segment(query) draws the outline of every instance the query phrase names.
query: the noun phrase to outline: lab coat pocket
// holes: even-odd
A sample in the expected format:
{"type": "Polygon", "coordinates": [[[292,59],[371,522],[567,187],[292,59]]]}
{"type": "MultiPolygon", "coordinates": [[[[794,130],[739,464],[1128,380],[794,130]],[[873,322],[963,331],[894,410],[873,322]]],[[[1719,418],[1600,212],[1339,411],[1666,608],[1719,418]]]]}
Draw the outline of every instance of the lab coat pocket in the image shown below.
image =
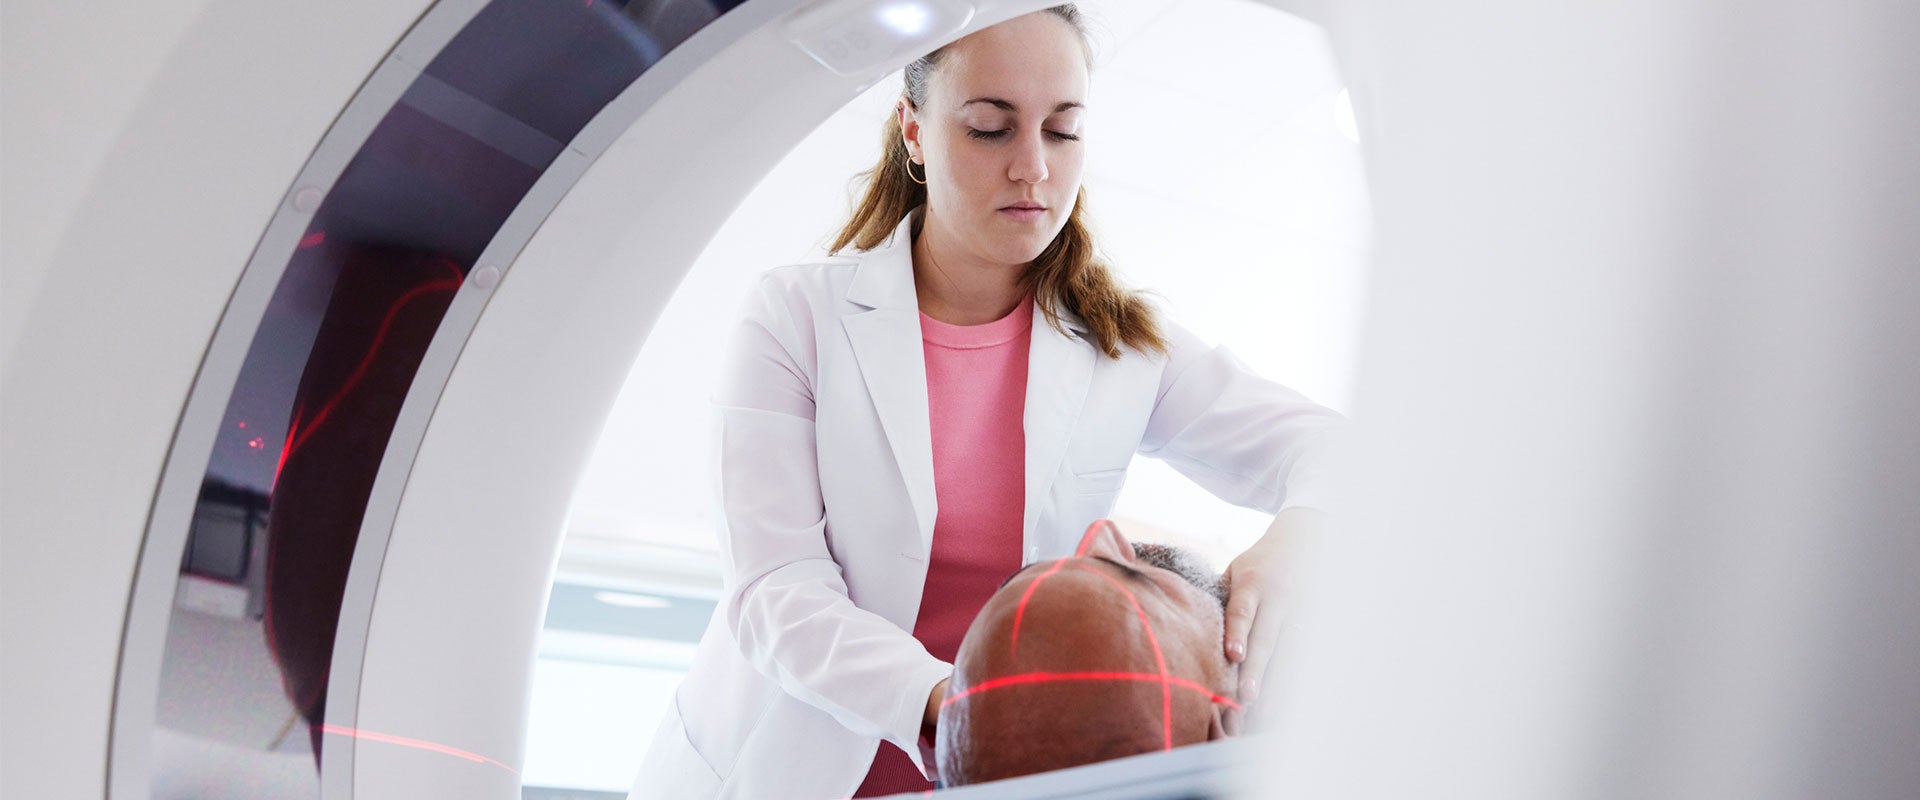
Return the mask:
{"type": "Polygon", "coordinates": [[[1128,471],[1126,467],[1075,474],[1076,493],[1081,496],[1086,496],[1118,493],[1122,487],[1128,471]]]}
{"type": "Polygon", "coordinates": [[[690,742],[680,710],[677,694],[668,704],[667,713],[643,759],[642,766],[627,800],[686,800],[717,797],[723,783],[720,777],[703,755],[690,742]]]}

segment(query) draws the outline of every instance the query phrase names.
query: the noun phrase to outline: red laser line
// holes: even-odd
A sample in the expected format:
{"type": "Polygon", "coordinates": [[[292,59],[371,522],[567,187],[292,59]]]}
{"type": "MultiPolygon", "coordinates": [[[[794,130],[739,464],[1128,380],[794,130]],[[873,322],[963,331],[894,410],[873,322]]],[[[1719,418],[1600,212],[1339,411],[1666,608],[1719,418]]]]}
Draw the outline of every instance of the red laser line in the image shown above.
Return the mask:
{"type": "MultiPolygon", "coordinates": [[[[1163,682],[1163,676],[1154,673],[1110,672],[1091,671],[1087,672],[1034,672],[995,678],[970,687],[943,700],[942,707],[949,705],[971,695],[1011,686],[1058,682],[1163,682]]],[[[1205,694],[1211,702],[1224,705],[1239,711],[1242,707],[1234,701],[1218,695],[1198,682],[1174,676],[1166,676],[1165,683],[1205,694]]]]}
{"type": "Polygon", "coordinates": [[[496,766],[518,777],[519,771],[503,762],[468,751],[424,740],[379,733],[332,724],[322,724],[322,733],[346,736],[353,738],[419,749],[451,756],[474,762],[496,766]]]}
{"type": "MultiPolygon", "coordinates": [[[[428,282],[405,292],[390,305],[376,331],[373,342],[355,369],[334,395],[329,398],[304,429],[300,429],[300,417],[304,407],[297,408],[270,485],[270,492],[277,487],[277,481],[289,458],[303,446],[348,394],[354,390],[374,361],[383,345],[393,323],[404,306],[416,299],[431,293],[448,290],[459,290],[462,280],[456,278],[428,282]]],[[[326,684],[322,681],[304,697],[296,698],[303,709],[315,702],[326,684]]],[[[270,604],[265,615],[269,643],[274,641],[270,604]]],[[[269,575],[271,575],[273,550],[269,550],[269,575]]],[[[283,672],[282,679],[284,685],[290,678],[283,672]]]]}
{"type": "Polygon", "coordinates": [[[394,320],[403,306],[420,297],[430,293],[447,290],[458,290],[462,281],[455,279],[447,279],[427,283],[416,287],[405,293],[392,304],[385,315],[365,356],[339,390],[317,411],[309,425],[294,437],[290,446],[283,454],[283,459],[303,446],[363,377],[374,361],[385,339],[394,320]]]}
{"type": "MultiPolygon", "coordinates": [[[[1025,611],[1030,600],[1040,584],[1063,567],[1065,562],[1061,560],[1029,584],[1016,610],[1016,617],[1010,639],[1010,657],[1016,657],[1020,631],[1025,611]]],[[[1075,553],[1075,558],[1084,557],[1089,550],[1096,534],[1103,524],[1111,524],[1103,519],[1090,524],[1084,533],[1075,553]]]]}
{"type": "Polygon", "coordinates": [[[1041,583],[1064,567],[1066,560],[1060,560],[1030,583],[1023,595],[1016,610],[1016,616],[1012,630],[1011,639],[1010,657],[1017,657],[1017,648],[1021,626],[1025,611],[1031,598],[1041,583]]]}
{"type": "Polygon", "coordinates": [[[304,411],[304,404],[297,404],[278,458],[269,489],[270,494],[277,485],[277,481],[284,468],[288,454],[292,447],[295,436],[303,419],[304,411]]]}
{"type": "Polygon", "coordinates": [[[1077,564],[1078,568],[1096,575],[1108,581],[1125,594],[1143,625],[1154,653],[1162,682],[1163,704],[1163,722],[1165,734],[1165,749],[1169,750],[1173,748],[1171,709],[1171,692],[1170,679],[1163,653],[1151,624],[1131,590],[1109,575],[1084,564],[1077,564]]]}
{"type": "MultiPolygon", "coordinates": [[[[279,645],[277,638],[273,608],[275,565],[280,548],[269,546],[267,550],[267,564],[263,584],[263,612],[262,619],[265,638],[271,648],[277,652],[279,645]]],[[[287,454],[304,413],[304,403],[296,405],[270,484],[269,491],[270,496],[277,486],[277,482],[286,462],[287,454]]],[[[293,697],[289,670],[282,669],[280,675],[283,691],[288,697],[293,697]]]]}
{"type": "Polygon", "coordinates": [[[297,249],[304,249],[319,245],[325,241],[325,231],[317,231],[302,238],[298,244],[297,249]]]}
{"type": "Polygon", "coordinates": [[[1103,524],[1111,525],[1108,520],[1102,519],[1091,523],[1084,533],[1075,553],[1075,558],[1085,557],[1091,546],[1096,534],[1103,524]]]}

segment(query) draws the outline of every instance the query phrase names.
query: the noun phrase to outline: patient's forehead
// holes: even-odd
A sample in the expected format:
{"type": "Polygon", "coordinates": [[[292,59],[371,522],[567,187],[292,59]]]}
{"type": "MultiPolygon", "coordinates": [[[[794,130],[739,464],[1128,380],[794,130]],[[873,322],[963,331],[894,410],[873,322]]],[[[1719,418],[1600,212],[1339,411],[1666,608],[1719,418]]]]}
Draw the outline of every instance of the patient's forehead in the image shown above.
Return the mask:
{"type": "Polygon", "coordinates": [[[951,764],[966,782],[1031,773],[1207,740],[1219,706],[1233,707],[1235,678],[1221,648],[1221,611],[1203,584],[1212,578],[1198,559],[1182,559],[1177,549],[1134,548],[1134,559],[1096,555],[1032,564],[1008,583],[981,614],[963,642],[942,714],[943,770],[951,764]]]}
{"type": "Polygon", "coordinates": [[[1036,562],[1014,573],[981,613],[961,648],[976,657],[986,656],[986,662],[974,664],[992,671],[1014,668],[1015,642],[1041,637],[1051,642],[1040,646],[1049,651],[1064,649],[1061,658],[1082,658],[1100,653],[1151,652],[1151,639],[1158,638],[1174,649],[1203,648],[1219,636],[1223,620],[1225,588],[1203,559],[1183,548],[1150,545],[1134,545],[1135,559],[1123,560],[1100,555],[1036,562]]]}

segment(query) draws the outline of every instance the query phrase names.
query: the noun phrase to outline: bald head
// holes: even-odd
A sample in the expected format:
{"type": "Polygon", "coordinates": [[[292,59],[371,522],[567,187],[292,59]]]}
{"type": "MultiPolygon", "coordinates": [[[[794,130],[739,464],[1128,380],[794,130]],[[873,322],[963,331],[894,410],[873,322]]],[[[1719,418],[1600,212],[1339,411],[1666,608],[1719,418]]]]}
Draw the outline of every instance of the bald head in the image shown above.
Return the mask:
{"type": "Polygon", "coordinates": [[[1196,743],[1223,736],[1238,676],[1222,654],[1224,585],[1202,560],[1187,551],[1156,545],[1133,546],[1110,522],[1092,526],[1074,557],[1032,564],[1013,575],[977,615],[958,651],[948,697],[939,717],[937,751],[941,776],[948,785],[963,785],[1041,772],[1196,743]]]}

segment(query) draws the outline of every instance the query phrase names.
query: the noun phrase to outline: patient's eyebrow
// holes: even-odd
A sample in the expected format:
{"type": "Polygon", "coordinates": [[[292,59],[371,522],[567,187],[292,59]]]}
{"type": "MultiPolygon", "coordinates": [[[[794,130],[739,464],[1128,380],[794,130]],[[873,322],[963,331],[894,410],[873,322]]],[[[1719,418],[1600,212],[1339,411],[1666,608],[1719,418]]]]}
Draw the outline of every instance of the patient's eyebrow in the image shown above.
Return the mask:
{"type": "Polygon", "coordinates": [[[1103,561],[1116,567],[1126,573],[1129,578],[1139,580],[1145,580],[1146,576],[1142,571],[1109,557],[1103,556],[1093,556],[1098,560],[1103,561]]]}

